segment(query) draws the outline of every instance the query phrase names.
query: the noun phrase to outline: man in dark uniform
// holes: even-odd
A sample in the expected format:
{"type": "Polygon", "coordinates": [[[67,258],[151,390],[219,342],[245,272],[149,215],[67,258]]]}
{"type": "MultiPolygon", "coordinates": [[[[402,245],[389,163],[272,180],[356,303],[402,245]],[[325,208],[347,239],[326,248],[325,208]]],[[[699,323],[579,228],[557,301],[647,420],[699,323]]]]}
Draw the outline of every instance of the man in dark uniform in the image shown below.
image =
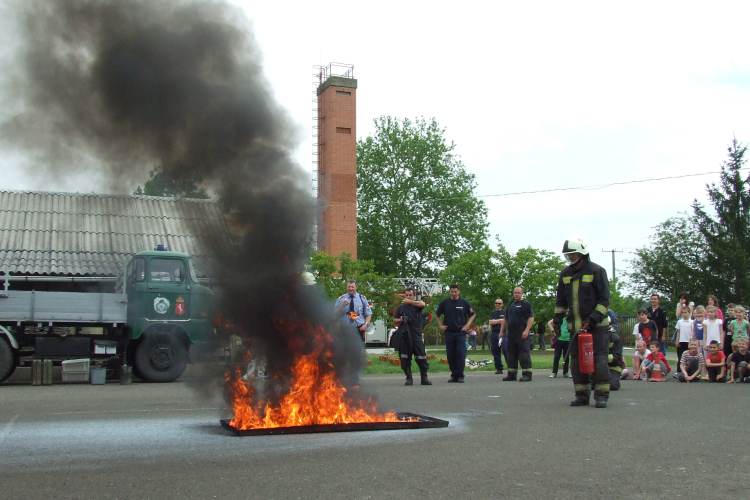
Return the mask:
{"type": "Polygon", "coordinates": [[[660,301],[660,296],[655,293],[651,295],[651,299],[652,307],[647,308],[648,314],[648,318],[654,322],[658,329],[658,332],[655,340],[659,340],[660,344],[660,352],[666,356],[666,336],[668,325],[668,318],[666,310],[659,305],[660,301]]]}
{"type": "Polygon", "coordinates": [[[495,300],[495,310],[490,312],[490,316],[489,323],[491,327],[490,347],[494,360],[496,370],[495,374],[502,374],[503,370],[502,355],[505,354],[506,360],[507,363],[507,341],[501,347],[499,344],[501,325],[504,318],[505,318],[506,312],[503,308],[503,300],[499,298],[495,300]]]}
{"type": "Polygon", "coordinates": [[[585,406],[589,404],[592,381],[594,385],[595,408],[606,408],[610,390],[610,377],[608,361],[609,347],[609,322],[608,309],[610,298],[609,284],[606,272],[601,266],[590,262],[589,251],[584,241],[578,237],[573,237],[565,241],[562,253],[570,264],[562,270],[558,283],[555,313],[553,320],[555,333],[559,335],[561,323],[567,312],[567,321],[568,329],[577,333],[581,331],[591,333],[593,337],[594,359],[594,372],[591,376],[580,372],[578,340],[572,337],[570,346],[571,360],[570,366],[574,385],[575,397],[570,406],[585,406]]]}
{"type": "Polygon", "coordinates": [[[445,333],[446,347],[446,353],[451,374],[450,383],[463,383],[466,354],[466,333],[477,315],[468,301],[459,297],[460,291],[458,284],[453,284],[449,286],[450,297],[443,300],[439,305],[436,311],[436,319],[440,330],[445,333]],[[441,316],[445,318],[443,323],[441,316]]]}
{"type": "Polygon", "coordinates": [[[620,387],[620,382],[625,364],[623,357],[623,343],[620,337],[615,333],[614,328],[610,328],[609,333],[609,348],[608,361],[610,376],[610,391],[618,391],[620,387]]]}
{"type": "Polygon", "coordinates": [[[531,303],[523,299],[523,288],[515,287],[513,293],[514,301],[509,305],[499,333],[500,338],[504,337],[507,344],[507,353],[508,375],[502,379],[506,381],[516,381],[518,366],[520,361],[522,372],[521,382],[532,381],[532,366],[530,354],[530,345],[529,336],[534,320],[534,312],[531,303]]]}
{"type": "Polygon", "coordinates": [[[415,300],[415,290],[410,287],[405,289],[403,301],[398,307],[394,315],[394,323],[398,327],[394,334],[399,336],[397,344],[401,362],[401,366],[406,376],[405,385],[409,386],[413,385],[411,366],[411,356],[413,355],[420,370],[421,378],[421,385],[432,385],[427,376],[429,366],[422,337],[422,311],[426,305],[422,300],[415,300]]]}

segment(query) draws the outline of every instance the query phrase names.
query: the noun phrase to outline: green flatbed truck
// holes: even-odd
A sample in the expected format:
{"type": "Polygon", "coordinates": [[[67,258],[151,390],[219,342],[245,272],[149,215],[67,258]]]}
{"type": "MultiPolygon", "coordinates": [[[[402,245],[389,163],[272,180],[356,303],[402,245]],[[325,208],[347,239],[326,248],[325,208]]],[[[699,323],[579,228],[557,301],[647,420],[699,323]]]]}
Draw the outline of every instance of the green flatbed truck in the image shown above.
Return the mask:
{"type": "Polygon", "coordinates": [[[113,367],[132,366],[133,373],[143,380],[153,382],[171,382],[180,377],[188,364],[217,349],[214,315],[214,298],[211,289],[200,283],[189,255],[165,250],[160,244],[155,250],[138,252],[120,274],[115,293],[76,291],[13,290],[9,283],[13,281],[13,276],[5,276],[4,290],[0,290],[0,383],[10,377],[17,367],[30,365],[35,359],[51,360],[55,363],[74,359],[87,358],[96,363],[113,367]]]}

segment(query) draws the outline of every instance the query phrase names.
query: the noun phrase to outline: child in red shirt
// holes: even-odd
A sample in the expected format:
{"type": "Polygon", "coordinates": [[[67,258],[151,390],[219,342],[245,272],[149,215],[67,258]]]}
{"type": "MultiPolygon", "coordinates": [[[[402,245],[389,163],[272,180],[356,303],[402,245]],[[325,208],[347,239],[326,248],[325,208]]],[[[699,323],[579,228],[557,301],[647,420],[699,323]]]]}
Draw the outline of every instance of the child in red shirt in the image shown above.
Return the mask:
{"type": "Polygon", "coordinates": [[[651,379],[653,374],[653,370],[655,363],[659,362],[662,374],[662,379],[666,382],[666,377],[670,370],[670,367],[666,357],[660,351],[660,342],[655,340],[650,343],[649,348],[650,352],[646,356],[643,363],[643,369],[645,372],[647,379],[651,379]]]}
{"type": "Polygon", "coordinates": [[[719,344],[715,339],[709,343],[709,352],[705,359],[705,364],[708,375],[709,382],[725,382],[726,366],[726,357],[723,351],[719,351],[719,344]]]}

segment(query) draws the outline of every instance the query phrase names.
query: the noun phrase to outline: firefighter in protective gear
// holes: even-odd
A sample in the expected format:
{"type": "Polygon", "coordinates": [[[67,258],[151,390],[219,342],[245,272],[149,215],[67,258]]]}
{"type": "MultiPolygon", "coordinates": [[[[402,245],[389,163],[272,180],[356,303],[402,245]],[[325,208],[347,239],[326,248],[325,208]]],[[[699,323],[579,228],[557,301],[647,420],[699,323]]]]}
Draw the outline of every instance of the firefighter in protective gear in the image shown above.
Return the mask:
{"type": "Polygon", "coordinates": [[[567,319],[568,329],[577,332],[584,331],[592,334],[594,351],[594,372],[591,376],[580,372],[578,341],[572,341],[570,346],[571,358],[570,366],[575,390],[575,399],[571,402],[571,406],[588,406],[593,385],[596,408],[606,408],[610,387],[610,377],[608,360],[609,350],[609,323],[608,309],[610,298],[609,284],[606,271],[600,266],[590,261],[589,250],[581,237],[572,237],[565,241],[562,252],[569,264],[561,273],[558,283],[555,313],[553,320],[554,329],[557,335],[567,310],[567,319]]]}
{"type": "MultiPolygon", "coordinates": [[[[610,377],[610,391],[616,391],[620,389],[620,382],[625,366],[625,362],[623,356],[623,343],[620,337],[615,333],[614,328],[610,327],[608,334],[609,334],[609,348],[608,361],[610,377]]],[[[594,385],[592,382],[592,389],[594,389],[594,385]]]]}
{"type": "Polygon", "coordinates": [[[412,354],[420,370],[421,380],[421,385],[432,385],[427,376],[429,365],[427,361],[425,348],[422,338],[422,311],[426,305],[425,302],[415,300],[415,289],[406,287],[403,301],[398,307],[394,315],[394,323],[398,329],[393,335],[399,337],[393,340],[399,351],[402,369],[406,376],[405,386],[413,386],[413,380],[411,366],[411,360],[412,354]]]}

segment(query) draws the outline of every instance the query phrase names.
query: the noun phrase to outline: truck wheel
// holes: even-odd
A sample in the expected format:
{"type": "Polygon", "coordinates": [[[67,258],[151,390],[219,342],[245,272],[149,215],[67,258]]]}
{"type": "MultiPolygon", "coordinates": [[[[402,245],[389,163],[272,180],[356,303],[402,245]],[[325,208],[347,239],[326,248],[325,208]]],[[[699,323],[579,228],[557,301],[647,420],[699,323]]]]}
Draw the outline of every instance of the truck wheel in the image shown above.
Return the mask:
{"type": "Polygon", "coordinates": [[[134,368],[137,372],[139,378],[151,382],[171,382],[179,378],[186,368],[188,361],[188,352],[177,332],[177,328],[168,325],[164,325],[145,333],[136,350],[134,368]]]}
{"type": "Polygon", "coordinates": [[[0,338],[0,382],[4,381],[12,375],[16,367],[15,358],[12,348],[4,338],[0,338]]]}

